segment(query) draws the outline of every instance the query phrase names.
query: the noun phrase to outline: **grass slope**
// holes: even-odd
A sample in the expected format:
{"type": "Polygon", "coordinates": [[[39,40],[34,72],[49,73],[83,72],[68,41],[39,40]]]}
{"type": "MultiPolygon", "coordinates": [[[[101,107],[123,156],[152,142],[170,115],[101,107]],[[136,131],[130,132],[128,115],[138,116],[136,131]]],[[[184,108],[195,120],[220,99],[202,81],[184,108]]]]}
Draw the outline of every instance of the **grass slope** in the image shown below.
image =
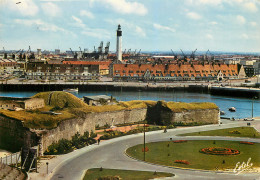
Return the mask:
{"type": "Polygon", "coordinates": [[[128,170],[110,169],[105,169],[103,168],[101,172],[100,169],[101,168],[94,168],[92,169],[88,169],[83,180],[96,180],[101,177],[115,176],[119,176],[123,180],[145,180],[157,178],[162,177],[171,177],[174,175],[170,173],[156,172],[156,175],[154,172],[144,171],[134,171],[128,170]]]}
{"type": "Polygon", "coordinates": [[[258,138],[260,138],[260,133],[256,131],[253,127],[238,127],[236,128],[232,128],[216,130],[206,131],[197,132],[191,133],[181,134],[178,136],[226,136],[241,137],[258,138]],[[237,133],[238,132],[240,133],[237,133]]]}
{"type": "Polygon", "coordinates": [[[174,112],[178,112],[190,110],[205,109],[218,109],[218,106],[216,104],[208,102],[200,102],[198,103],[194,102],[190,103],[180,102],[164,102],[161,104],[165,107],[169,108],[170,110],[174,112]]]}
{"type": "MultiPolygon", "coordinates": [[[[230,169],[234,169],[237,162],[247,162],[249,158],[252,158],[253,167],[260,167],[260,158],[259,154],[260,150],[260,143],[255,143],[254,145],[240,144],[239,142],[231,141],[214,141],[207,141],[189,141],[184,143],[162,142],[149,143],[145,145],[150,149],[146,154],[146,161],[154,163],[168,166],[172,166],[186,168],[196,169],[215,170],[217,166],[221,170],[230,169]],[[206,148],[209,147],[227,147],[241,151],[239,155],[209,155],[198,152],[203,148],[206,148]],[[175,160],[185,160],[189,161],[189,165],[184,164],[174,163],[175,160]],[[223,160],[226,162],[223,165],[223,160]]],[[[142,153],[143,144],[142,144],[128,148],[126,152],[131,156],[138,159],[143,160],[143,151],[142,153]]]]}

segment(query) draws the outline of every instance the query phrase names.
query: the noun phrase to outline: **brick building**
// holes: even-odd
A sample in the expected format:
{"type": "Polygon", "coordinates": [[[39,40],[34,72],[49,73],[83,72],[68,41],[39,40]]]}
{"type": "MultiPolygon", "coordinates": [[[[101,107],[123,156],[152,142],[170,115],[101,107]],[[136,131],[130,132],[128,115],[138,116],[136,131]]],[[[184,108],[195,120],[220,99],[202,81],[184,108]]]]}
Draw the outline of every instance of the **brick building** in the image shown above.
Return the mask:
{"type": "Polygon", "coordinates": [[[225,79],[244,78],[245,74],[243,66],[222,64],[216,65],[210,65],[208,64],[204,65],[198,64],[194,65],[190,64],[160,64],[156,65],[148,64],[114,64],[112,69],[113,73],[113,79],[116,81],[196,81],[221,80],[225,79]]]}

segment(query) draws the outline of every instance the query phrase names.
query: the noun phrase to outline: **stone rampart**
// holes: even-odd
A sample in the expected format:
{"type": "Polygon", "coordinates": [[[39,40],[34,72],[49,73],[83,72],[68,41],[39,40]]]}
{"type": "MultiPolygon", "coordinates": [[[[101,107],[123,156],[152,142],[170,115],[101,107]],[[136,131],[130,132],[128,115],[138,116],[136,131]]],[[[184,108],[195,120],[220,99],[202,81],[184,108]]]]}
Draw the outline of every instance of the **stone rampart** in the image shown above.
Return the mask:
{"type": "MultiPolygon", "coordinates": [[[[71,139],[78,131],[82,136],[86,131],[91,132],[91,131],[95,132],[95,125],[102,126],[108,124],[109,126],[114,125],[128,123],[143,121],[143,120],[151,118],[158,119],[165,124],[176,122],[188,122],[186,123],[194,122],[217,123],[219,119],[219,109],[188,110],[188,111],[177,112],[173,112],[165,109],[157,107],[151,111],[149,108],[144,108],[127,110],[113,111],[109,112],[89,113],[84,114],[77,118],[66,120],[60,122],[57,128],[49,130],[34,130],[24,127],[22,121],[14,120],[0,115],[0,146],[7,149],[14,148],[13,151],[14,151],[25,145],[30,143],[32,147],[38,143],[40,144],[40,153],[46,151],[48,146],[55,142],[57,142],[61,139],[71,139]]],[[[153,123],[159,121],[149,121],[153,123]]]]}

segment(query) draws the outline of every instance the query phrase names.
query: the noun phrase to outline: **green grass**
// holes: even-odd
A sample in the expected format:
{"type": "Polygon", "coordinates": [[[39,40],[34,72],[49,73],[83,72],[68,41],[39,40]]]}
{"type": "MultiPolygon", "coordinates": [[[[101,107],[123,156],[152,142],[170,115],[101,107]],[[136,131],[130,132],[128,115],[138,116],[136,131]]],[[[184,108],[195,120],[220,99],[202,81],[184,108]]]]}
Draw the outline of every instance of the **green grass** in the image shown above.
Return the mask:
{"type": "MultiPolygon", "coordinates": [[[[251,162],[252,162],[254,167],[260,167],[260,158],[259,154],[260,150],[260,143],[255,143],[254,145],[240,144],[239,142],[231,141],[215,141],[215,145],[213,140],[209,141],[202,140],[204,141],[190,141],[182,143],[165,142],[161,142],[149,143],[145,145],[150,149],[146,154],[146,161],[154,163],[168,166],[172,166],[186,168],[196,169],[215,170],[217,166],[221,170],[230,169],[234,169],[237,162],[247,162],[249,158],[252,158],[251,162]],[[203,148],[207,148],[208,147],[225,147],[235,149],[240,151],[240,155],[209,155],[198,152],[203,148]],[[175,160],[185,160],[189,161],[189,165],[184,164],[174,163],[175,160]],[[223,160],[225,160],[225,164],[222,164],[223,160]]],[[[131,156],[138,159],[143,160],[143,151],[142,153],[143,144],[142,144],[128,148],[126,152],[131,156]]]]}
{"type": "Polygon", "coordinates": [[[189,103],[181,102],[162,102],[162,106],[169,108],[171,111],[176,112],[180,112],[190,110],[207,109],[218,109],[218,106],[216,104],[208,102],[193,102],[189,103]]]}
{"type": "Polygon", "coordinates": [[[191,133],[181,134],[178,136],[227,136],[242,137],[259,138],[260,138],[260,133],[256,131],[253,127],[238,127],[236,128],[232,128],[216,130],[206,131],[197,132],[191,133]],[[232,133],[232,131],[236,131],[240,132],[240,134],[232,133]]]}
{"type": "Polygon", "coordinates": [[[83,180],[95,180],[99,178],[100,177],[114,176],[118,176],[124,180],[145,180],[157,178],[162,177],[171,177],[174,175],[170,173],[156,172],[156,175],[154,172],[144,171],[134,171],[128,170],[110,169],[104,169],[103,167],[101,172],[100,169],[101,168],[95,168],[91,169],[88,169],[83,180]]]}

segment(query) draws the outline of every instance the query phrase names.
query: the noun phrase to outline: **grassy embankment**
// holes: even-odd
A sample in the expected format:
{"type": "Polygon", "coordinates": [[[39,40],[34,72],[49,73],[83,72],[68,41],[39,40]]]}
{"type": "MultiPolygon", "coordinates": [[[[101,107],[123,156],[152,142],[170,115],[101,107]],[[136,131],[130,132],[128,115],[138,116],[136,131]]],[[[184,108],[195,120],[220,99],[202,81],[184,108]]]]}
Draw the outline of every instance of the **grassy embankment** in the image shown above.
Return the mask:
{"type": "Polygon", "coordinates": [[[102,168],[102,170],[99,168],[95,168],[91,169],[88,169],[83,179],[84,180],[95,180],[100,178],[111,177],[119,177],[123,179],[121,180],[145,180],[163,177],[170,177],[174,176],[174,175],[170,173],[158,172],[140,171],[123,170],[115,169],[106,169],[102,168]]]}
{"type": "MultiPolygon", "coordinates": [[[[52,92],[46,92],[38,93],[32,97],[39,98],[44,98],[46,106],[42,109],[30,110],[16,111],[0,110],[0,114],[9,117],[19,120],[23,121],[24,125],[29,128],[42,129],[51,129],[57,127],[58,123],[64,120],[71,119],[80,116],[84,117],[85,113],[94,112],[106,112],[124,110],[134,109],[141,108],[147,108],[147,106],[154,106],[158,103],[155,101],[148,101],[136,100],[125,102],[120,102],[115,105],[93,106],[89,106],[80,99],[73,95],[69,93],[60,91],[56,91],[52,92]],[[61,114],[57,115],[45,114],[40,113],[43,111],[54,111],[61,114]],[[50,93],[52,93],[50,100],[49,101],[50,93]]],[[[193,103],[171,102],[161,102],[166,106],[174,112],[178,112],[187,110],[200,109],[207,109],[218,108],[214,103],[193,103]]]]}
{"type": "MultiPolygon", "coordinates": [[[[234,169],[237,162],[247,162],[249,158],[252,158],[251,161],[253,163],[253,167],[260,167],[260,158],[259,154],[260,148],[260,144],[256,143],[252,145],[244,144],[240,144],[240,142],[230,141],[206,141],[208,140],[201,141],[189,141],[181,143],[174,143],[170,141],[150,143],[146,144],[146,146],[150,150],[146,152],[146,161],[154,163],[168,166],[172,166],[186,168],[197,169],[216,170],[216,166],[220,170],[230,169],[234,169]],[[225,147],[235,149],[240,151],[240,154],[236,155],[211,155],[205,154],[198,152],[203,148],[207,148],[210,147],[225,147]],[[186,164],[174,163],[175,160],[185,160],[189,162],[189,165],[186,164]]],[[[138,159],[143,160],[143,156],[144,152],[142,152],[143,144],[142,144],[128,148],[126,152],[131,156],[138,159]]]]}
{"type": "Polygon", "coordinates": [[[241,137],[258,138],[260,138],[260,133],[256,131],[253,127],[237,127],[235,128],[231,128],[215,130],[207,131],[196,132],[192,133],[181,134],[178,136],[224,136],[241,137]]]}

